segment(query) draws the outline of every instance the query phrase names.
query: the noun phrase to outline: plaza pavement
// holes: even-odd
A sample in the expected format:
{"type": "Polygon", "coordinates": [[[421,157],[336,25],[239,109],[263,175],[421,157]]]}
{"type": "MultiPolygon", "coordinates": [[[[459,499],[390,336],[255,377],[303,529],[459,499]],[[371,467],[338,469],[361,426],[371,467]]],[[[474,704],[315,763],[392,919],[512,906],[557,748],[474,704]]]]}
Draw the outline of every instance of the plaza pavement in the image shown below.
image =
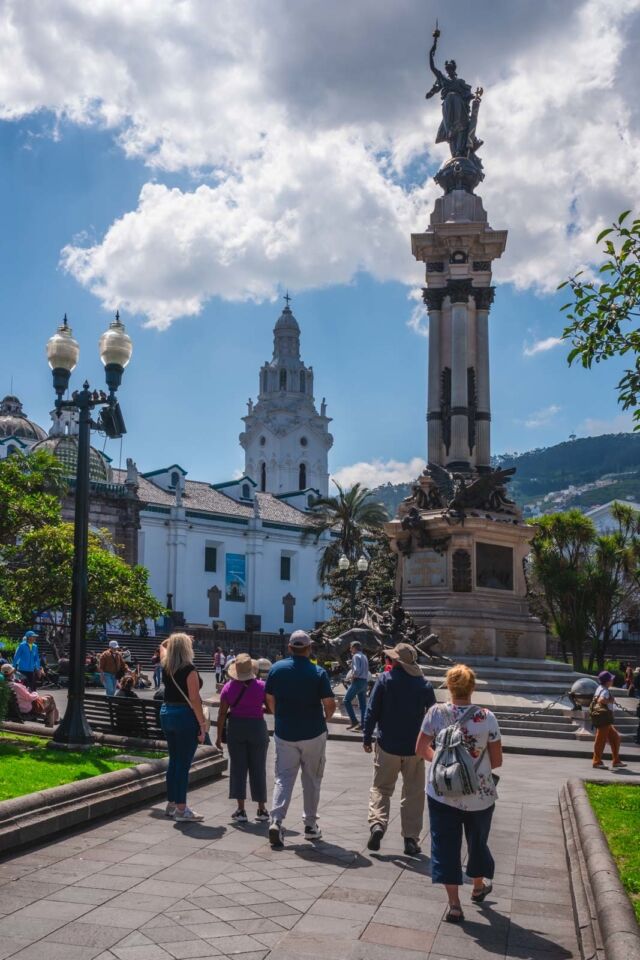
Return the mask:
{"type": "MultiPolygon", "coordinates": [[[[266,840],[266,825],[233,826],[226,778],[195,789],[190,800],[207,818],[202,824],[178,825],[164,817],[161,802],[106,820],[9,858],[0,863],[0,960],[182,960],[186,958],[233,958],[237,960],[463,960],[578,960],[558,802],[559,787],[568,777],[590,775],[588,761],[508,755],[502,774],[491,845],[498,866],[493,893],[480,907],[470,904],[468,885],[462,895],[467,921],[461,926],[444,924],[444,892],[430,883],[427,835],[423,857],[412,859],[403,856],[398,817],[398,798],[394,798],[391,824],[379,854],[368,854],[366,810],[372,760],[355,743],[329,742],[320,814],[325,840],[312,845],[301,838],[301,797],[297,789],[289,816],[285,851],[272,851],[266,840]]],[[[616,774],[599,772],[599,778],[615,779],[616,774]]]]}

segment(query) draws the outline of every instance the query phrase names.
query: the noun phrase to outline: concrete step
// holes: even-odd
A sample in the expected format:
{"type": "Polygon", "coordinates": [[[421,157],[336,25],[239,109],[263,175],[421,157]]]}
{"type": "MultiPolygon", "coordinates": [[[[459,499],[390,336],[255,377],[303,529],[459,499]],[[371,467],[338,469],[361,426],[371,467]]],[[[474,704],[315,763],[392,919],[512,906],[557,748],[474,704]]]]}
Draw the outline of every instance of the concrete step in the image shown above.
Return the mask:
{"type": "Polygon", "coordinates": [[[561,661],[523,658],[495,657],[485,656],[466,656],[459,660],[474,669],[484,667],[524,670],[532,669],[539,671],[564,672],[573,673],[572,666],[561,661]]]}
{"type": "MultiPolygon", "coordinates": [[[[507,668],[503,667],[478,667],[473,669],[477,679],[490,680],[510,680],[546,683],[553,682],[570,684],[576,680],[589,675],[563,671],[557,671],[507,668]]],[[[431,677],[445,678],[448,668],[433,666],[429,664],[421,664],[423,670],[431,677]]]]}

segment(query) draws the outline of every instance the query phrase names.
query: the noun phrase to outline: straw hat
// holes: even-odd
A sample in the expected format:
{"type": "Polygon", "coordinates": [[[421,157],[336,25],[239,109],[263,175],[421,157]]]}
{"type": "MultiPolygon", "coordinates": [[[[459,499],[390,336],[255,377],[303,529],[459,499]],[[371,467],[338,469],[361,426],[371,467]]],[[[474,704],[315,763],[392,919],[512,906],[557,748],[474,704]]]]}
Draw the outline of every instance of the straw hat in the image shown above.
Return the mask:
{"type": "Polygon", "coordinates": [[[412,645],[405,643],[400,643],[390,650],[386,650],[385,653],[395,664],[399,664],[410,676],[421,677],[423,676],[421,668],[417,662],[415,649],[412,645]]]}
{"type": "Polygon", "coordinates": [[[245,653],[240,653],[229,667],[227,673],[232,678],[244,682],[252,679],[256,677],[258,672],[258,662],[245,653]]]}

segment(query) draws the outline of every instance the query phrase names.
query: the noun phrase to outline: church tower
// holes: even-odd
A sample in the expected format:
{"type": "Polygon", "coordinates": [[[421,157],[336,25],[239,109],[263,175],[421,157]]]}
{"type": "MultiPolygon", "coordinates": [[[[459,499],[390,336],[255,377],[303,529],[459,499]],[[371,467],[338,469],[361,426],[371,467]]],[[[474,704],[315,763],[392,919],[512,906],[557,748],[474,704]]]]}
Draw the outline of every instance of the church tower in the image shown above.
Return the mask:
{"type": "Polygon", "coordinates": [[[245,474],[255,480],[258,490],[278,494],[309,489],[317,490],[323,496],[328,495],[328,452],[334,441],[328,429],[331,418],[326,416],[326,403],[323,398],[318,414],[313,395],[313,367],[305,365],[300,356],[300,328],[289,306],[290,298],[287,293],[284,308],[274,327],[274,344],[272,360],[264,364],[260,372],[258,401],[254,404],[250,399],[247,414],[244,418],[245,430],[240,436],[240,442],[245,452],[245,474]]]}

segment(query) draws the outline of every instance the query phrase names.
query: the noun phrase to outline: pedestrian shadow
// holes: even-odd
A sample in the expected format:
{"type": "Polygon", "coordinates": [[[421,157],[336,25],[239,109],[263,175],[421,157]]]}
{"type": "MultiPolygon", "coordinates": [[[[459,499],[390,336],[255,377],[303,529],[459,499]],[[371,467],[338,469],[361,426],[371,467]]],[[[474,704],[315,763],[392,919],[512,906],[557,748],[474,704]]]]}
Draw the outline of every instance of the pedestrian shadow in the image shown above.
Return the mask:
{"type": "Polygon", "coordinates": [[[349,850],[337,844],[321,841],[312,842],[306,841],[304,845],[287,845],[286,849],[292,852],[301,859],[310,862],[326,862],[349,869],[357,869],[370,867],[371,863],[367,858],[362,856],[357,850],[349,850]]]}
{"type": "Polygon", "coordinates": [[[185,822],[174,822],[174,829],[191,837],[204,840],[216,840],[221,838],[227,832],[227,828],[223,826],[208,826],[200,822],[193,823],[185,822]]]}
{"type": "Polygon", "coordinates": [[[489,924],[475,922],[466,918],[462,924],[465,933],[472,937],[478,945],[489,953],[496,952],[508,952],[509,957],[515,960],[530,960],[531,956],[543,955],[550,960],[573,960],[573,952],[541,934],[520,925],[510,918],[498,913],[486,901],[477,907],[479,912],[489,920],[489,924]]]}
{"type": "Polygon", "coordinates": [[[402,854],[391,854],[369,853],[369,857],[373,860],[384,863],[390,863],[400,868],[409,872],[431,877],[431,862],[430,858],[423,854],[412,857],[402,854]]]}

